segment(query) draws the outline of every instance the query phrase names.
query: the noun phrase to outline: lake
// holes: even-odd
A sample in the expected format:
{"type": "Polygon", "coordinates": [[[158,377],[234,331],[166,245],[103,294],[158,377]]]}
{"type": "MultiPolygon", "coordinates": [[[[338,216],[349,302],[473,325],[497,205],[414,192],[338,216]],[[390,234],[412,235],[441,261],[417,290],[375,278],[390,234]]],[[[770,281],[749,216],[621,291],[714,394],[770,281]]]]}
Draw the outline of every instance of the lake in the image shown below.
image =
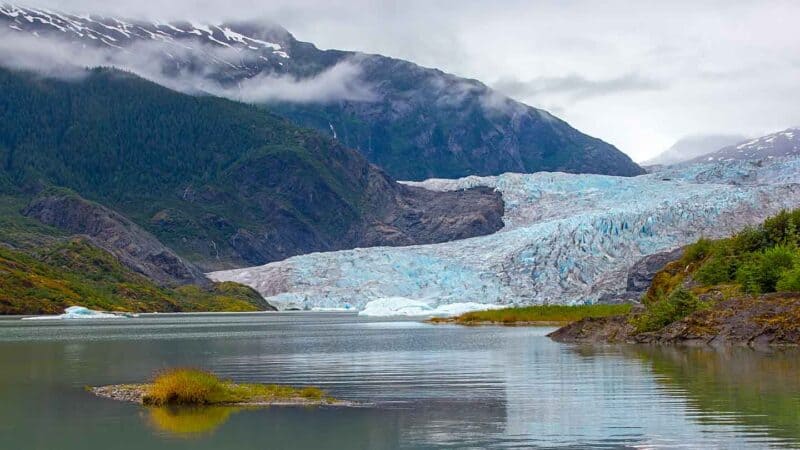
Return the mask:
{"type": "Polygon", "coordinates": [[[545,337],[552,327],[470,327],[430,325],[411,320],[365,319],[352,314],[326,313],[151,315],[135,319],[80,321],[22,321],[11,318],[0,319],[0,449],[190,449],[339,448],[346,449],[531,447],[546,448],[791,448],[800,446],[800,356],[796,351],[758,353],[745,349],[718,350],[641,347],[584,347],[554,343],[545,337]],[[203,367],[231,380],[320,386],[336,397],[371,404],[361,408],[265,408],[158,409],[97,398],[85,391],[86,386],[146,381],[156,370],[176,366],[203,367]]]}

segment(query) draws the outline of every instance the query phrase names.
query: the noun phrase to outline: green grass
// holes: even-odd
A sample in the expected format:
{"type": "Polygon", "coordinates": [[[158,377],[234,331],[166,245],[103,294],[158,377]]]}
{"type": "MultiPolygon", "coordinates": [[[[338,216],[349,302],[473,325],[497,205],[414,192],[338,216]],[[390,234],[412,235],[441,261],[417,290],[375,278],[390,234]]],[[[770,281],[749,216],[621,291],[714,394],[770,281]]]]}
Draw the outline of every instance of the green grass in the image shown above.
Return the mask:
{"type": "Polygon", "coordinates": [[[286,401],[295,401],[328,402],[333,400],[318,388],[313,387],[297,388],[283,385],[265,384],[235,383],[231,381],[223,380],[210,372],[194,369],[179,368],[166,371],[156,376],[152,383],[146,386],[143,400],[145,404],[157,406],[174,405],[212,405],[246,403],[264,403],[286,401]]]}
{"type": "Polygon", "coordinates": [[[605,317],[626,314],[630,311],[631,305],[583,305],[575,306],[553,305],[541,305],[472,312],[457,317],[452,321],[462,324],[492,323],[507,324],[544,322],[549,323],[567,323],[590,317],[605,317]]]}

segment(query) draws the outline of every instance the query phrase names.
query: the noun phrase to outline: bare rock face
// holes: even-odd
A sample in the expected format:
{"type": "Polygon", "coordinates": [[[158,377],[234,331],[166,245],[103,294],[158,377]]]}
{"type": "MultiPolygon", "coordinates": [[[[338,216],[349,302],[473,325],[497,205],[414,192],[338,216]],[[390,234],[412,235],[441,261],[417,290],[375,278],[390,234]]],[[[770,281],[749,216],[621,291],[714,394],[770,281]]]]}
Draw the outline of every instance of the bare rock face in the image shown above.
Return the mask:
{"type": "Polygon", "coordinates": [[[626,290],[621,293],[611,293],[604,295],[598,299],[598,303],[612,304],[623,303],[638,303],[649,288],[655,275],[669,263],[680,259],[683,254],[684,248],[682,247],[677,249],[658,253],[644,257],[631,267],[627,276],[626,290]]]}
{"type": "Polygon", "coordinates": [[[116,256],[122,264],[161,285],[173,285],[194,284],[210,287],[211,283],[198,268],[185,261],[147,232],[123,216],[105,207],[68,193],[46,194],[35,199],[24,209],[23,214],[36,219],[43,223],[75,234],[86,235],[92,243],[116,256]]]}
{"type": "Polygon", "coordinates": [[[448,192],[437,192],[415,187],[401,185],[395,198],[381,216],[366,224],[356,243],[361,246],[431,244],[490,234],[503,227],[504,203],[500,192],[484,187],[448,192]]]}
{"type": "Polygon", "coordinates": [[[594,319],[589,318],[572,323],[550,334],[550,338],[558,342],[569,343],[627,343],[650,344],[703,345],[719,346],[734,345],[757,348],[795,346],[800,345],[800,293],[778,293],[758,296],[742,297],[718,302],[708,309],[698,311],[657,331],[637,334],[627,315],[594,319]]]}
{"type": "Polygon", "coordinates": [[[648,290],[656,274],[668,264],[681,258],[684,252],[684,247],[670,251],[662,252],[647,256],[643,258],[634,265],[629,272],[627,280],[627,291],[643,294],[648,290]]]}

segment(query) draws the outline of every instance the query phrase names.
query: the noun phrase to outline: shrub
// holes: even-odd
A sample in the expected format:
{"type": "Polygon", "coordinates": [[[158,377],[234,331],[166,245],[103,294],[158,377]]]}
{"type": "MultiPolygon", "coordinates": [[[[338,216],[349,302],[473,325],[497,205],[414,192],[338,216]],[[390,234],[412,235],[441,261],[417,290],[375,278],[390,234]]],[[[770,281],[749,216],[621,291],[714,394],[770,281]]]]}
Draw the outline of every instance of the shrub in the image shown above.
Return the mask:
{"type": "Polygon", "coordinates": [[[656,331],[676,321],[684,318],[696,311],[708,307],[707,303],[700,300],[690,292],[683,288],[677,288],[668,297],[652,303],[648,307],[647,311],[634,319],[634,324],[638,332],[656,331]]]}
{"type": "Polygon", "coordinates": [[[748,227],[736,235],[732,239],[732,248],[734,253],[739,255],[756,251],[759,251],[768,246],[768,241],[766,233],[761,229],[748,227]]]}
{"type": "Polygon", "coordinates": [[[766,220],[763,226],[764,231],[771,244],[797,245],[799,237],[797,228],[800,223],[800,209],[790,211],[782,211],[778,214],[766,220]]]}
{"type": "Polygon", "coordinates": [[[757,294],[764,293],[775,292],[777,283],[784,272],[793,268],[798,258],[797,252],[796,248],[783,245],[778,245],[762,252],[754,254],[738,268],[736,275],[736,279],[744,288],[746,292],[757,294]]]}
{"type": "Polygon", "coordinates": [[[715,256],[700,267],[694,275],[694,279],[705,285],[712,285],[729,282],[734,279],[736,272],[736,266],[735,259],[731,257],[721,256],[715,256]]]}
{"type": "Polygon", "coordinates": [[[695,243],[688,246],[685,251],[682,259],[687,263],[695,262],[703,260],[712,253],[714,245],[713,241],[705,238],[701,238],[695,243]]]}
{"type": "Polygon", "coordinates": [[[786,271],[782,274],[780,278],[776,284],[776,290],[779,292],[800,292],[800,267],[795,267],[794,269],[786,271]]]}

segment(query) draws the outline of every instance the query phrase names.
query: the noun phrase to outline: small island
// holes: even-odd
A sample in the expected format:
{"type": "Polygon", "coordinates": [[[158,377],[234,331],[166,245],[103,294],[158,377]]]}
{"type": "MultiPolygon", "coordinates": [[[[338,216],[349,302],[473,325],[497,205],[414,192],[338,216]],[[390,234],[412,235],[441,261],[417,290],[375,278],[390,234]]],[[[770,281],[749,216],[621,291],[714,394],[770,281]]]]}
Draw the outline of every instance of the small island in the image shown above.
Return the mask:
{"type": "Polygon", "coordinates": [[[469,326],[492,325],[519,326],[562,326],[586,318],[601,318],[626,314],[632,309],[630,304],[594,304],[592,305],[538,305],[468,312],[455,317],[435,318],[429,320],[430,323],[439,324],[445,324],[449,323],[469,326]]]}
{"type": "Polygon", "coordinates": [[[252,407],[265,406],[356,406],[355,402],[339,400],[329,396],[321,389],[314,387],[295,388],[290,386],[271,384],[237,383],[221,379],[212,373],[196,369],[171,369],[156,376],[151,384],[123,384],[87,388],[91,392],[100,397],[152,406],[248,406],[252,407]]]}

